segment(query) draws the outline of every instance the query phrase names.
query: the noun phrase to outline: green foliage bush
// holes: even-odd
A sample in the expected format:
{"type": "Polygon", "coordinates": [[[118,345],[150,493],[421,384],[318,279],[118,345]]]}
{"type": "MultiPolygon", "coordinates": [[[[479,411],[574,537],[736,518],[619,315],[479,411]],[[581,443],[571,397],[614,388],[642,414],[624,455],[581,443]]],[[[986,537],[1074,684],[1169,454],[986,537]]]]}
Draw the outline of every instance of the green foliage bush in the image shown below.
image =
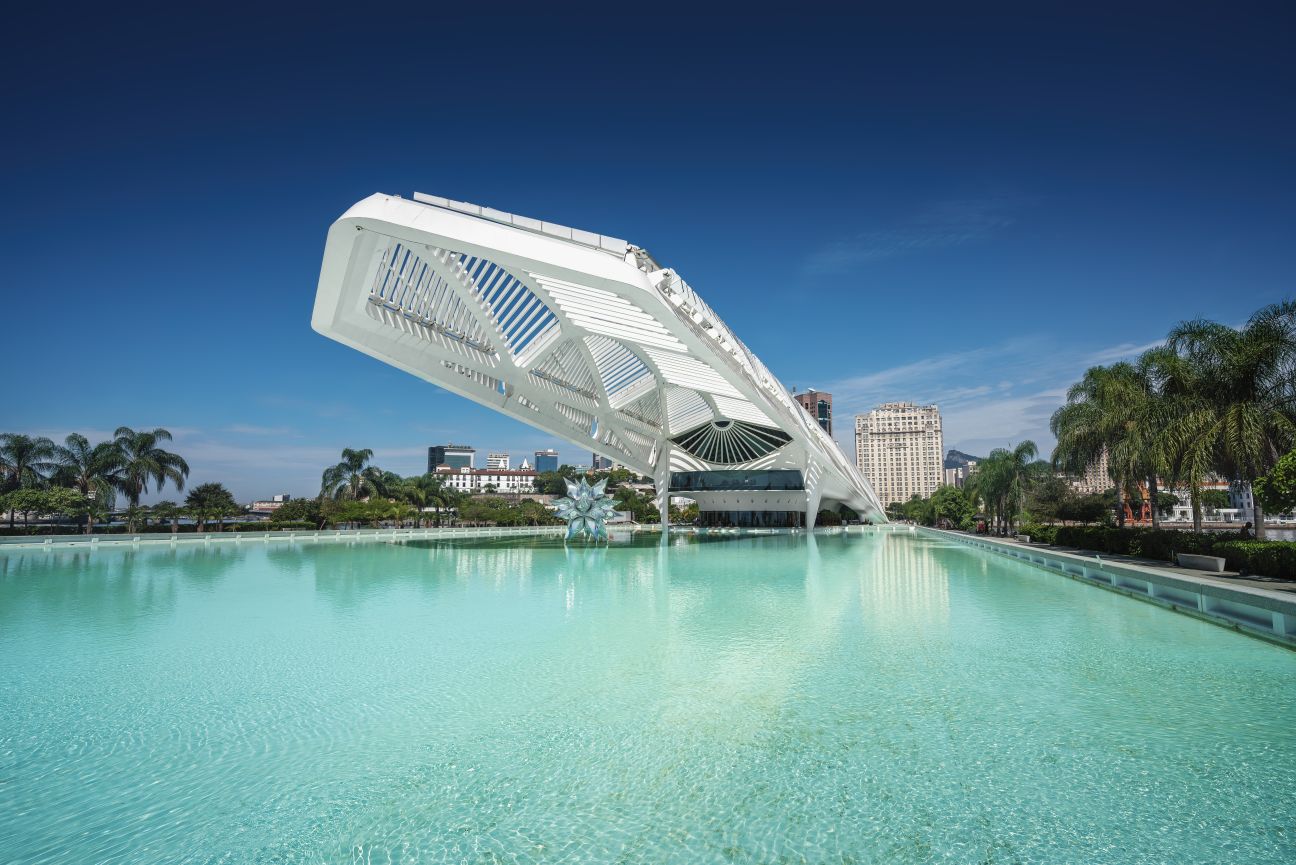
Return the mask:
{"type": "Polygon", "coordinates": [[[1028,535],[1033,542],[1052,544],[1057,543],[1056,538],[1059,527],[1051,525],[1029,522],[1021,525],[1018,529],[1019,534],[1028,535]]]}
{"type": "Polygon", "coordinates": [[[268,531],[292,531],[313,530],[317,528],[316,523],[305,521],[261,521],[226,524],[225,531],[255,532],[268,531]]]}
{"type": "MultiPolygon", "coordinates": [[[[1137,528],[1122,529],[1101,527],[1065,526],[1056,528],[1055,544],[1111,554],[1127,555],[1170,562],[1180,553],[1212,555],[1225,557],[1227,569],[1244,573],[1291,579],[1296,577],[1296,542],[1272,541],[1243,541],[1219,534],[1137,528]]],[[[1036,538],[1035,532],[1023,527],[1023,532],[1036,538]]]]}
{"type": "Polygon", "coordinates": [[[1101,526],[1061,526],[1056,529],[1054,542],[1059,545],[1084,549],[1091,549],[1102,552],[1107,552],[1105,528],[1101,526]]]}
{"type": "Polygon", "coordinates": [[[1246,573],[1286,579],[1296,579],[1296,542],[1226,540],[1215,544],[1212,554],[1225,557],[1227,569],[1246,573]]]}
{"type": "Polygon", "coordinates": [[[290,499],[270,515],[270,521],[277,524],[303,522],[315,527],[319,525],[321,520],[321,502],[317,499],[309,498],[290,499]]]}
{"type": "Polygon", "coordinates": [[[1296,449],[1281,457],[1270,472],[1256,480],[1253,485],[1254,493],[1266,510],[1275,513],[1288,512],[1296,510],[1296,449]]]}

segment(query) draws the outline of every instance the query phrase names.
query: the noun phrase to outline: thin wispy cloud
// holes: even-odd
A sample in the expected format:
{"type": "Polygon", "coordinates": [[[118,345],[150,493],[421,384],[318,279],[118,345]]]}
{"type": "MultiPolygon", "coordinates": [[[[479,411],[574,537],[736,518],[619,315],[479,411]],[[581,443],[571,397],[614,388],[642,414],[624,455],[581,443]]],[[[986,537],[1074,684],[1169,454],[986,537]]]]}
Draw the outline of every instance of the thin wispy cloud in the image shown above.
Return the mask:
{"type": "Polygon", "coordinates": [[[1123,360],[1128,360],[1136,358],[1145,352],[1165,344],[1165,340],[1158,340],[1144,344],[1124,343],[1097,351],[1087,357],[1086,362],[1090,365],[1104,365],[1123,360]]]}
{"type": "Polygon", "coordinates": [[[1091,365],[1133,358],[1157,344],[1120,343],[1091,352],[1057,345],[1055,340],[1039,337],[1012,338],[999,343],[937,356],[827,383],[821,389],[833,393],[839,443],[847,453],[853,453],[853,417],[885,402],[900,401],[940,405],[946,447],[980,454],[1027,439],[1035,441],[1045,456],[1054,444],[1048,425],[1052,414],[1064,401],[1066,388],[1091,365]]]}
{"type": "Polygon", "coordinates": [[[250,424],[233,424],[225,428],[227,432],[244,435],[259,436],[282,437],[292,436],[296,433],[288,426],[262,426],[250,424]]]}
{"type": "Polygon", "coordinates": [[[981,199],[951,200],[938,203],[896,226],[863,231],[851,237],[836,240],[810,254],[805,263],[807,273],[818,275],[844,272],[868,263],[923,251],[962,246],[982,241],[1013,224],[1015,220],[1014,211],[1020,203],[1013,199],[996,197],[981,199]]]}

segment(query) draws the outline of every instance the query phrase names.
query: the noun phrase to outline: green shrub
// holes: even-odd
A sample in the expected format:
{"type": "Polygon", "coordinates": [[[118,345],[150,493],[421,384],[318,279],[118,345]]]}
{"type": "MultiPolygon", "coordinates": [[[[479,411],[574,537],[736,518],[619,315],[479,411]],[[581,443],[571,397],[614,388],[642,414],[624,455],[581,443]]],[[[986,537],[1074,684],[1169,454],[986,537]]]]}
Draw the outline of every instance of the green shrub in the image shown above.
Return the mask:
{"type": "Polygon", "coordinates": [[[1244,573],[1284,579],[1296,579],[1296,542],[1225,540],[1215,544],[1213,554],[1225,558],[1227,569],[1244,573]]]}
{"type": "Polygon", "coordinates": [[[1143,558],[1172,562],[1178,552],[1208,554],[1218,541],[1218,535],[1161,529],[1076,526],[1057,527],[1055,544],[1110,554],[1127,555],[1143,558]]]}
{"type": "Polygon", "coordinates": [[[1059,529],[1055,526],[1030,522],[1021,525],[1018,530],[1020,534],[1028,535],[1033,542],[1052,544],[1056,543],[1056,536],[1059,529]]]}
{"type": "Polygon", "coordinates": [[[1173,562],[1178,553],[1217,555],[1225,558],[1227,569],[1245,573],[1280,578],[1296,579],[1296,542],[1268,541],[1264,542],[1233,540],[1227,535],[1141,528],[1112,528],[1077,526],[1065,526],[1057,528],[1055,544],[1100,552],[1173,562]]]}
{"type": "MultiPolygon", "coordinates": [[[[291,531],[316,530],[316,524],[304,521],[256,521],[252,522],[227,523],[224,531],[254,532],[275,531],[291,531]]],[[[207,531],[215,531],[215,524],[211,524],[207,531]]]]}

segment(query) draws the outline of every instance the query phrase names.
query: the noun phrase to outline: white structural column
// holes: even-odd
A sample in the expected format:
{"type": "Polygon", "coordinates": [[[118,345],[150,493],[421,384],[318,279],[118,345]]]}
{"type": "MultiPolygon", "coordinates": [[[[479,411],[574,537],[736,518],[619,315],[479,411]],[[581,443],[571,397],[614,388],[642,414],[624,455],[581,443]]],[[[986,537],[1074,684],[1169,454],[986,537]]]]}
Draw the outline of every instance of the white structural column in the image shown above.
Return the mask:
{"type": "Polygon", "coordinates": [[[819,468],[815,463],[813,457],[807,457],[807,468],[805,473],[807,477],[806,490],[805,523],[807,528],[811,529],[815,527],[823,497],[821,488],[817,481],[819,468]],[[817,476],[813,483],[807,478],[812,475],[817,476]]]}
{"type": "Polygon", "coordinates": [[[315,330],[368,355],[655,479],[663,519],[669,512],[671,472],[690,473],[699,489],[676,492],[696,499],[704,512],[725,511],[747,521],[763,511],[775,517],[803,510],[811,526],[820,507],[846,505],[874,522],[885,521],[882,506],[859,470],[793,400],[780,382],[681,277],[640,248],[611,237],[439,197],[416,194],[414,201],[378,193],[355,204],[329,230],[312,321],[315,330]]]}
{"type": "Polygon", "coordinates": [[[670,467],[670,447],[669,442],[663,441],[658,448],[654,470],[652,475],[655,488],[661,526],[665,528],[669,525],[670,496],[669,489],[670,467]]]}

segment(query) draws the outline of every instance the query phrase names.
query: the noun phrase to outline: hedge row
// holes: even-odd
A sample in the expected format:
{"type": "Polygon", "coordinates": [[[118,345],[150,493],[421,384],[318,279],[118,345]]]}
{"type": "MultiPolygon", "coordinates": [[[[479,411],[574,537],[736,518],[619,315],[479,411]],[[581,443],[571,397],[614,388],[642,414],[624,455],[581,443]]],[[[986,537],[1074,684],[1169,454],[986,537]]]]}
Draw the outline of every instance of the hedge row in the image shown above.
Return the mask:
{"type": "MultiPolygon", "coordinates": [[[[317,528],[316,523],[301,521],[288,521],[280,522],[261,521],[253,522],[225,523],[224,532],[295,531],[311,531],[317,528]]],[[[83,526],[39,524],[26,527],[17,524],[11,531],[7,526],[0,526],[0,536],[26,536],[78,534],[85,530],[83,526]]],[[[170,523],[151,522],[146,528],[141,527],[134,533],[141,534],[171,533],[170,523]]],[[[95,524],[94,535],[126,534],[125,527],[121,525],[105,526],[95,524]]],[[[196,524],[179,524],[176,533],[196,533],[196,524]]],[[[218,522],[207,523],[204,533],[214,533],[218,531],[218,522]]]]}
{"type": "Polygon", "coordinates": [[[1213,547],[1212,554],[1226,558],[1226,569],[1247,573],[1287,579],[1296,579],[1296,542],[1227,540],[1218,542],[1213,547]]]}
{"type": "MultiPolygon", "coordinates": [[[[1296,542],[1270,541],[1242,541],[1223,534],[1137,528],[1121,528],[1097,526],[1058,526],[1051,541],[1041,534],[1038,541],[1100,552],[1174,562],[1177,553],[1205,554],[1225,557],[1227,569],[1249,574],[1296,579],[1296,542]]],[[[1038,537],[1024,528],[1034,541],[1038,537]]]]}

